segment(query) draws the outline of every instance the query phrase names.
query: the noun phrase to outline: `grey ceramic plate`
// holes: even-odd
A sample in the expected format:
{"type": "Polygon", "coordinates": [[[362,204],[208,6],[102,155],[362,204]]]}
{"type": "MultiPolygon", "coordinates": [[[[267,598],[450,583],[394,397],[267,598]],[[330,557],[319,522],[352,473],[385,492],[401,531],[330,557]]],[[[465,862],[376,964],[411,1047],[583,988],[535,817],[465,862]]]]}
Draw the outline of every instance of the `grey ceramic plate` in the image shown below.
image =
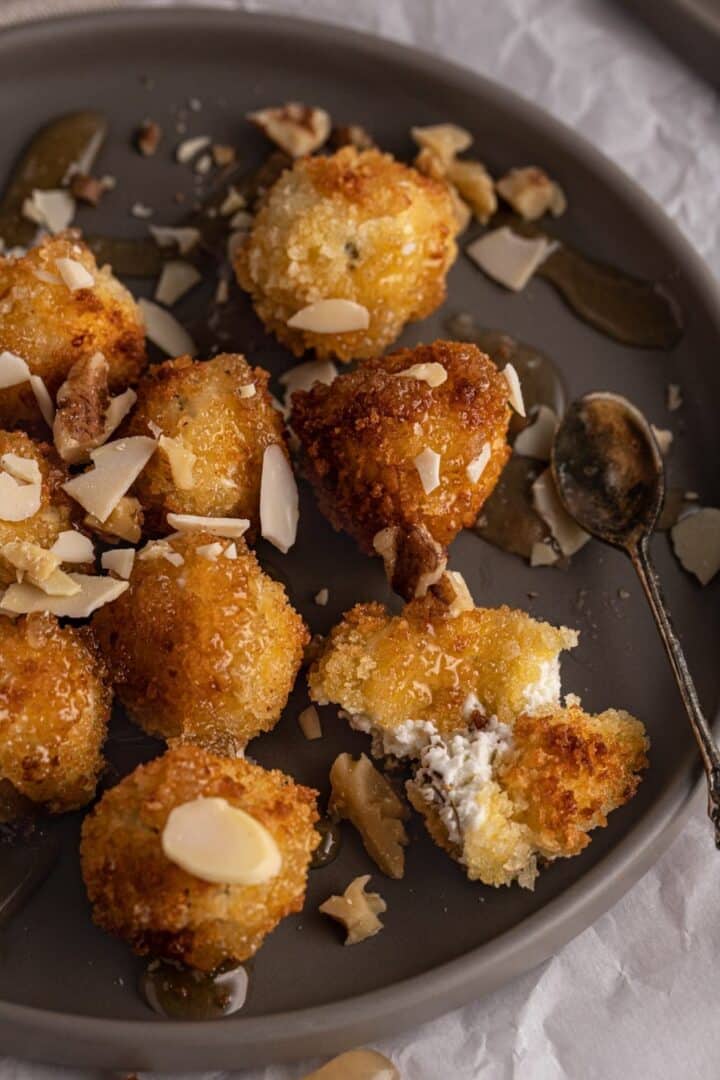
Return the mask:
{"type": "Polygon", "coordinates": [[[716,87],[720,87],[720,0],[620,0],[623,6],[630,8],[636,15],[650,26],[656,34],[696,72],[716,87]]]}
{"type": "MultiPolygon", "coordinates": [[[[317,904],[369,865],[349,828],[338,861],[311,874],[306,910],[273,933],[256,960],[248,1008],[238,1017],[197,1025],[166,1022],[149,1011],[134,989],[139,964],[122,945],[92,927],[77,865],[78,818],[58,823],[64,853],[53,873],[0,937],[0,1044],[4,1052],[61,1063],[175,1070],[229,1068],[332,1051],[375,1039],[448,1010],[538,964],[610,906],[653,862],[679,828],[697,778],[693,748],[661,647],[630,571],[620,555],[591,544],[574,559],[570,572],[535,570],[466,533],[452,547],[452,565],[463,571],[479,603],[510,603],[582,630],[582,644],[564,663],[565,690],[581,693],[588,707],[623,706],[645,718],[653,740],[651,769],[634,803],[614,815],[583,856],[555,865],[542,875],[536,891],[486,889],[469,883],[414,822],[405,881],[374,880],[389,903],[384,933],[356,948],[343,949],[336,927],[316,913],[317,904]]],[[[535,280],[521,295],[510,295],[488,281],[462,256],[453,270],[445,311],[407,331],[407,344],[439,336],[444,314],[463,309],[544,349],[561,365],[572,394],[603,387],[627,394],[665,427],[664,390],[669,379],[682,385],[687,405],[672,420],[677,436],[670,465],[672,481],[700,491],[708,502],[720,503],[718,404],[720,400],[720,308],[710,275],[667,219],[637,188],[586,143],[531,106],[466,71],[389,44],[308,23],[208,11],[127,11],[13,29],[0,38],[0,112],[3,172],[32,131],[53,114],[90,104],[108,111],[113,133],[98,168],[119,177],[118,189],[86,224],[139,235],[146,226],[127,214],[136,199],[156,208],[155,221],[171,221],[178,215],[173,194],[192,185],[191,174],[163,153],[148,162],[127,154],[127,142],[135,125],[147,114],[172,131],[171,107],[194,95],[203,101],[203,111],[190,117],[190,130],[239,144],[250,165],[263,152],[262,139],[242,121],[246,109],[295,98],[324,104],[338,120],[363,123],[386,148],[408,155],[410,125],[452,119],[473,130],[480,153],[494,172],[521,162],[545,164],[568,192],[570,207],[558,230],[582,249],[637,274],[669,283],[687,313],[687,335],[672,354],[622,348],[575,319],[546,282],[535,280]]],[[[289,582],[292,597],[316,631],[324,631],[354,601],[390,597],[378,565],[359,556],[348,538],[333,534],[304,490],[299,543],[288,558],[260,551],[289,582]],[[322,585],[330,588],[330,606],[317,608],[311,598],[322,585]]],[[[715,710],[720,689],[718,581],[704,592],[679,569],[661,536],[656,543],[657,558],[706,708],[715,710]]],[[[325,790],[328,765],[340,748],[366,749],[366,740],[326,712],[324,741],[305,743],[294,719],[306,699],[300,685],[276,731],[253,744],[253,755],[325,790]]],[[[279,374],[289,361],[237,299],[238,318],[228,342],[279,374]]],[[[113,738],[109,752],[122,770],[158,750],[148,742],[113,738]]],[[[202,315],[205,299],[200,295],[179,310],[188,319],[202,315]]]]}

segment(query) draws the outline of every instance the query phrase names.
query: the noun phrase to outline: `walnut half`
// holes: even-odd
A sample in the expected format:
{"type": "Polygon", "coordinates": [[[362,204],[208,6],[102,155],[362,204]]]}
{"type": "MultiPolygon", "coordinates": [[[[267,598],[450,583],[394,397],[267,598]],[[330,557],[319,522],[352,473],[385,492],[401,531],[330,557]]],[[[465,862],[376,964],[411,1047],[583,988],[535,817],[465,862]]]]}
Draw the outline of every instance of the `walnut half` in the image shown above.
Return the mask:
{"type": "Polygon", "coordinates": [[[440,579],[447,566],[447,554],[444,548],[436,542],[423,524],[404,529],[400,526],[390,526],[379,531],[373,538],[374,549],[383,559],[386,575],[393,589],[407,600],[424,596],[430,587],[440,579]]]}
{"type": "Polygon", "coordinates": [[[402,822],[408,815],[408,811],[389,783],[364,754],[356,761],[346,752],[337,757],[330,770],[331,794],[329,809],[332,814],[350,821],[360,834],[367,852],[380,869],[391,878],[400,879],[404,873],[404,846],[409,841],[402,822]]]}
{"type": "Polygon", "coordinates": [[[321,108],[308,106],[298,102],[289,102],[282,106],[266,108],[247,114],[247,118],[282,150],[293,158],[299,158],[312,153],[325,143],[330,133],[331,123],[329,114],[321,108]]]}
{"type": "Polygon", "coordinates": [[[370,879],[369,875],[355,877],[347,887],[342,896],[333,895],[319,906],[319,911],[340,922],[347,931],[345,945],[353,945],[373,936],[383,929],[383,924],[377,916],[386,910],[387,905],[378,893],[366,893],[365,889],[370,879]]]}

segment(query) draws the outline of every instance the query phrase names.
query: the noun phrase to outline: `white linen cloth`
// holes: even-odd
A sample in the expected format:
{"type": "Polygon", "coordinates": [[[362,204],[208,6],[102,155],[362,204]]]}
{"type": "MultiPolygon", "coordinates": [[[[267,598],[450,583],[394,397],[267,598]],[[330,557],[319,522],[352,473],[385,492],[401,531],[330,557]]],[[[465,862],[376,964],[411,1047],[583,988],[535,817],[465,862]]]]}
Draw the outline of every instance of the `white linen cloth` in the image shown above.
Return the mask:
{"type": "MultiPolygon", "coordinates": [[[[699,802],[690,822],[665,856],[621,902],[544,965],[501,990],[422,1027],[375,1045],[398,1065],[404,1080],[714,1080],[720,1077],[720,1038],[717,1033],[717,1003],[720,997],[720,855],[715,853],[703,806],[699,802]]],[[[457,61],[516,90],[577,129],[626,170],[666,209],[715,271],[720,275],[720,99],[646,30],[613,4],[597,0],[338,0],[251,0],[218,5],[298,15],[339,23],[399,40],[457,61]]],[[[119,0],[6,0],[0,7],[0,24],[66,11],[124,6],[119,0]]],[[[107,1073],[61,1069],[0,1059],[0,1080],[110,1080],[107,1073]]],[[[195,1080],[297,1080],[319,1062],[241,1072],[193,1074],[195,1080]]]]}

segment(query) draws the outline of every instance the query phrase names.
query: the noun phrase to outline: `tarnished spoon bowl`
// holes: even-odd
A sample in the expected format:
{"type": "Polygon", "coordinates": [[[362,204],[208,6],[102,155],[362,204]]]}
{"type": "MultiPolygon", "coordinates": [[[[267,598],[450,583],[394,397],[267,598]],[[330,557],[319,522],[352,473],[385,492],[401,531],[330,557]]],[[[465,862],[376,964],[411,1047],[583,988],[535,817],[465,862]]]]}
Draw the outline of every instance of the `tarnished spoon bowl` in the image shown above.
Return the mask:
{"type": "Polygon", "coordinates": [[[662,457],[650,426],[640,411],[623,397],[612,393],[598,392],[586,395],[570,405],[556,433],[552,454],[552,468],[559,495],[567,511],[582,528],[597,538],[625,551],[633,562],[652,610],[702,756],[708,783],[708,813],[714,825],[716,846],[720,849],[720,753],[702,709],[679,641],[674,631],[649,551],[649,540],[663,504],[665,483],[662,457]]]}

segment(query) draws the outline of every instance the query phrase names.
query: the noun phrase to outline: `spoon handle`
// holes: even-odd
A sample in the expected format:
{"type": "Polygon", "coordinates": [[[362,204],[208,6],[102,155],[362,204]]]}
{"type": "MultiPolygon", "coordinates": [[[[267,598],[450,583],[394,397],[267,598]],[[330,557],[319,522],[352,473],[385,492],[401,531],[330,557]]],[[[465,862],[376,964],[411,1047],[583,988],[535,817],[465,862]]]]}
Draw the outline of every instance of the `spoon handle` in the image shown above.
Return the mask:
{"type": "Polygon", "coordinates": [[[701,753],[708,783],[708,814],[714,826],[716,847],[720,850],[720,752],[700,704],[696,689],[679,640],[673,628],[657,575],[651,560],[647,538],[643,538],[630,552],[632,560],[650,604],[661,637],[665,646],[688,717],[701,753]]]}

